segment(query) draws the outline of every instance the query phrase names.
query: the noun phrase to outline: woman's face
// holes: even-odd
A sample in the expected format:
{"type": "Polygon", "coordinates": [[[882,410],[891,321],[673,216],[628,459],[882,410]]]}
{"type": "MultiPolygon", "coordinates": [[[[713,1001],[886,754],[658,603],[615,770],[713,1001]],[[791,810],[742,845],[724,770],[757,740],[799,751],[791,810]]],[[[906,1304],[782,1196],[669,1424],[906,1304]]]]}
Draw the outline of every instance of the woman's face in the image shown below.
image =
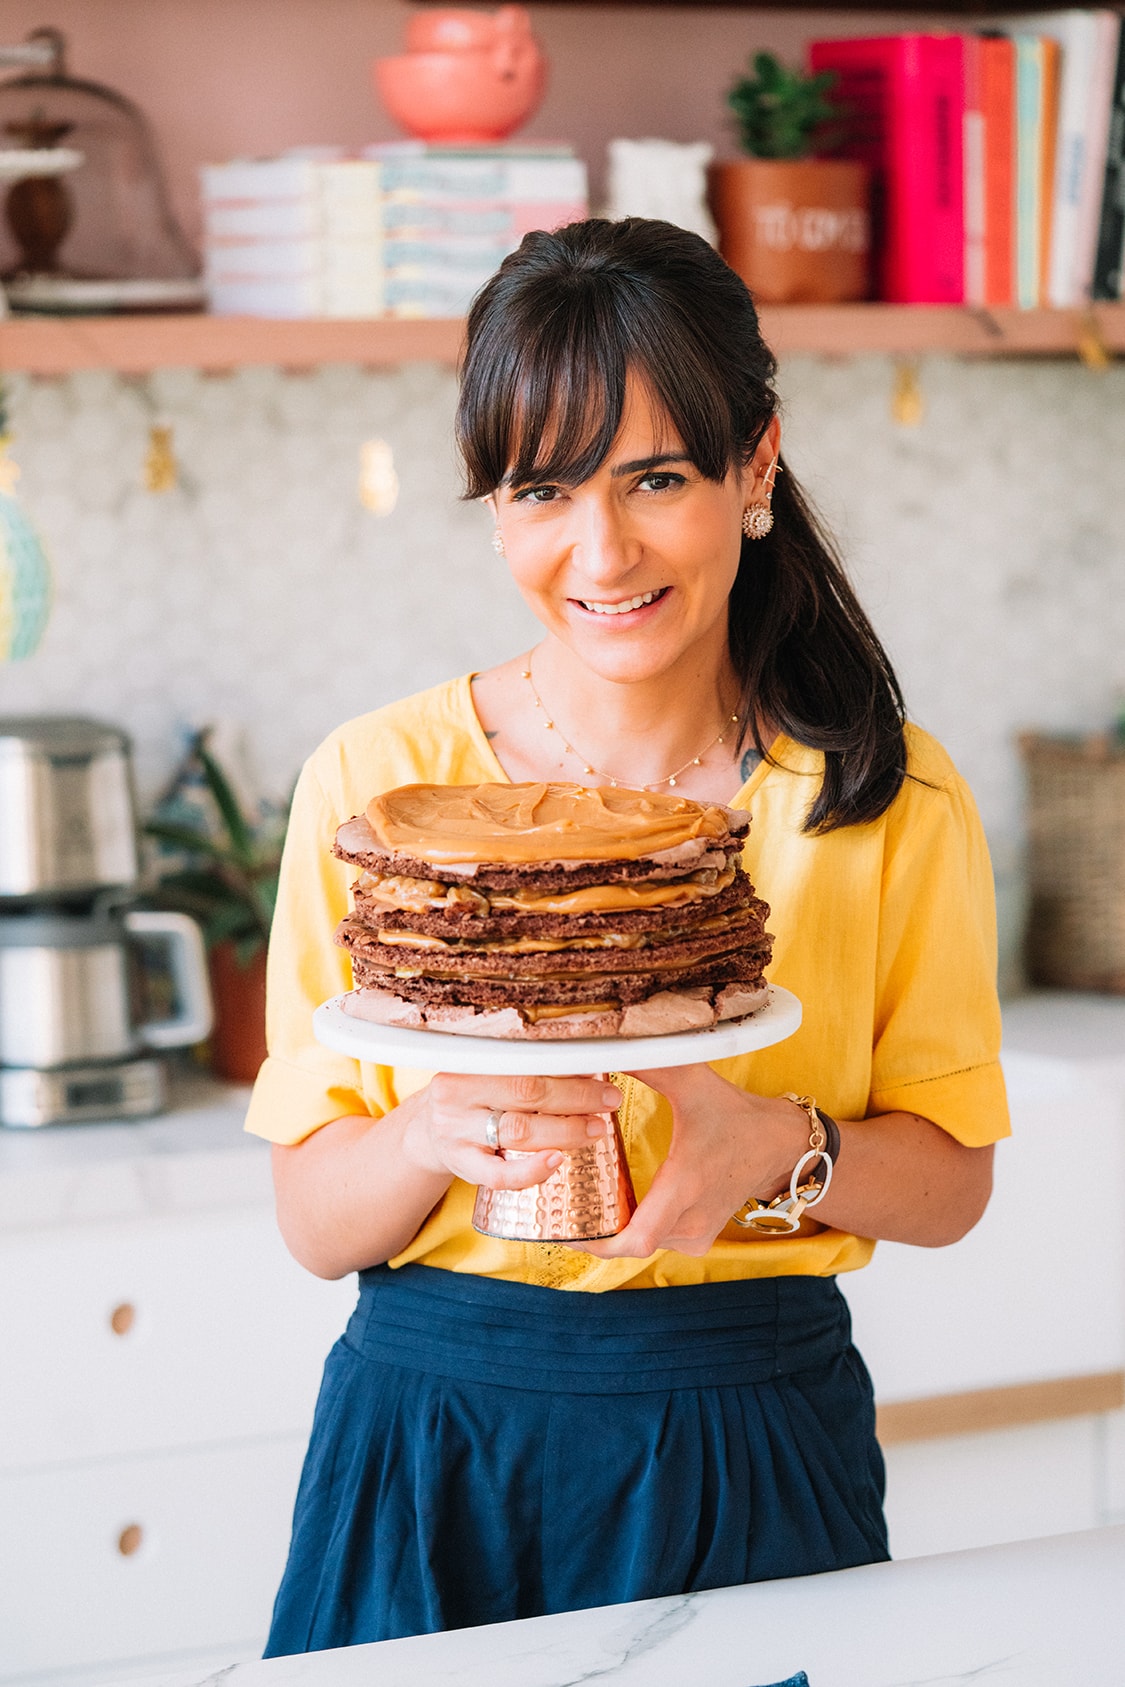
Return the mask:
{"type": "Polygon", "coordinates": [[[512,576],[537,619],[587,666],[606,679],[637,681],[659,676],[696,651],[701,660],[726,658],[727,602],[739,563],[742,510],[764,490],[754,485],[758,457],[773,458],[775,426],[745,472],[732,471],[721,484],[705,479],[689,460],[670,420],[650,402],[644,385],[630,377],[619,431],[602,466],[578,487],[543,482],[501,486],[492,500],[512,576]]]}

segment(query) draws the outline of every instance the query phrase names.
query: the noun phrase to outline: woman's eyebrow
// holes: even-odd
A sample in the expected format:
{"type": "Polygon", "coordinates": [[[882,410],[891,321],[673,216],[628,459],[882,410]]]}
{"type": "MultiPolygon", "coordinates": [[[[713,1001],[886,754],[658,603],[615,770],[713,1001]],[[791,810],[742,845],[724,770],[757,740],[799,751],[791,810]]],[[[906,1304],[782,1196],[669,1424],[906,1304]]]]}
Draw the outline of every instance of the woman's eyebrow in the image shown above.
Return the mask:
{"type": "Polygon", "coordinates": [[[665,453],[617,465],[611,471],[611,476],[616,478],[653,470],[665,464],[680,463],[690,463],[693,459],[686,453],[665,453]]]}

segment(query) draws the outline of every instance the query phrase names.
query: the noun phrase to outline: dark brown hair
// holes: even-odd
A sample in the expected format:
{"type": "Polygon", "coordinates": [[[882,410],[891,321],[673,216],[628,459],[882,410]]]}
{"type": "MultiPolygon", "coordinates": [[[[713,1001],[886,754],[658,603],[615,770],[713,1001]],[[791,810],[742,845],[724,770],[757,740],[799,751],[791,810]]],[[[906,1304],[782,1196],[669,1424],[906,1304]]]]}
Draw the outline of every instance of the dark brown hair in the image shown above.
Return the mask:
{"type": "MultiPolygon", "coordinates": [[[[456,426],[470,499],[486,496],[504,481],[580,484],[602,464],[618,431],[629,373],[639,377],[670,420],[699,473],[717,483],[752,454],[777,408],[774,358],[763,340],[753,302],[744,284],[702,238],[662,221],[631,218],[618,222],[593,220],[526,237],[477,296],[470,311],[456,426]]],[[[892,802],[905,779],[904,705],[891,663],[852,590],[834,547],[790,472],[777,475],[773,496],[774,528],[764,540],[745,540],[729,604],[729,647],[740,685],[740,735],[768,757],[757,723],[759,714],[794,739],[824,753],[824,777],[803,827],[814,834],[878,818],[892,802]]]]}

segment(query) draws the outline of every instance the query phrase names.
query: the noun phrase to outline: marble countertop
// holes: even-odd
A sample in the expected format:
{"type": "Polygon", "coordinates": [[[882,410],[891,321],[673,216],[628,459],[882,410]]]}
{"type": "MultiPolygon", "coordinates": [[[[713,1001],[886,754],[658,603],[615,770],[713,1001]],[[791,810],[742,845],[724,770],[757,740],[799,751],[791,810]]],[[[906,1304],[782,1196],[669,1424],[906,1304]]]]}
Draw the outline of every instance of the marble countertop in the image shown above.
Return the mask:
{"type": "MultiPolygon", "coordinates": [[[[626,1687],[765,1687],[805,1670],[811,1687],[1089,1687],[1121,1687],[1125,1654],[1125,1526],[792,1579],[228,1667],[220,1672],[223,1687],[432,1687],[577,1687],[590,1682],[626,1687]]],[[[220,1676],[187,1672],[147,1678],[131,1687],[211,1687],[220,1676]]]]}

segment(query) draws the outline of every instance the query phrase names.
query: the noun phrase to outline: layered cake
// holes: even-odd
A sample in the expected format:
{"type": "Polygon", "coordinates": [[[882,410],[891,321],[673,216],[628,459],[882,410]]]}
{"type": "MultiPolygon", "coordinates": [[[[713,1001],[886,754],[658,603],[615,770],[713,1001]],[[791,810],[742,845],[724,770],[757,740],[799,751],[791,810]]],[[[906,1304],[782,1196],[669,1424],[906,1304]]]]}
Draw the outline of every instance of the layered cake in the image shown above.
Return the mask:
{"type": "Polygon", "coordinates": [[[341,922],[335,938],[350,954],[356,988],[344,1002],[349,1011],[378,1023],[494,1037],[547,1039],[651,1035],[710,1026],[754,1013],[769,999],[763,975],[772,942],[763,924],[769,913],[739,864],[749,818],[743,812],[674,795],[557,783],[408,786],[386,792],[338,829],[334,854],[362,869],[353,889],[353,913],[341,922]]]}

